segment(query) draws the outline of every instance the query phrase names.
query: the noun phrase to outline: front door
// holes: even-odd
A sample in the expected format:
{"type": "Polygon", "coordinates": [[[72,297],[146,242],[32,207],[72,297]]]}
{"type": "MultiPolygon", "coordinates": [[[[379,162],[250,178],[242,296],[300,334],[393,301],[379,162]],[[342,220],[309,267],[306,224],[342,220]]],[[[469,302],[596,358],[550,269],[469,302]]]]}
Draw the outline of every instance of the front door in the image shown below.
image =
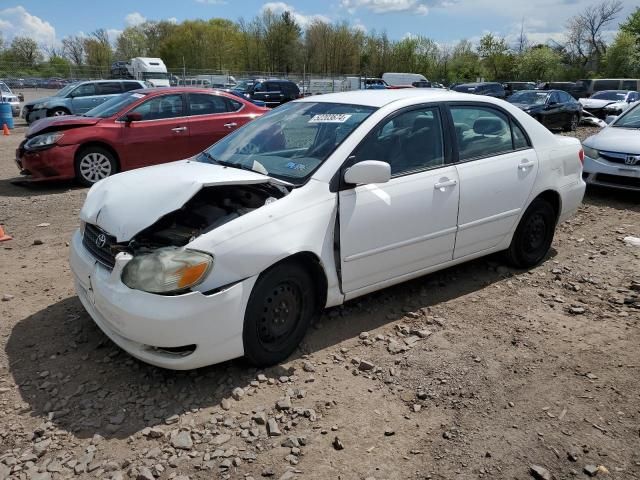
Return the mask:
{"type": "Polygon", "coordinates": [[[459,258],[496,247],[512,230],[531,192],[538,168],[538,159],[522,129],[506,112],[486,106],[464,105],[451,105],[451,113],[456,130],[458,158],[457,170],[460,184],[460,199],[457,234],[454,258],[459,258]]]}
{"type": "Polygon", "coordinates": [[[400,113],[384,121],[370,133],[349,160],[349,164],[367,160],[387,161],[391,167],[392,177],[389,183],[353,186],[341,189],[339,194],[340,258],[343,291],[348,295],[378,284],[405,276],[451,260],[455,241],[459,191],[456,167],[446,163],[445,147],[440,110],[432,105],[400,113]]]}
{"type": "Polygon", "coordinates": [[[187,123],[186,111],[182,94],[166,94],[159,96],[155,96],[138,106],[129,113],[138,113],[142,116],[142,120],[123,124],[122,135],[121,161],[125,169],[134,168],[183,159],[190,156],[189,139],[189,131],[187,123]]]}

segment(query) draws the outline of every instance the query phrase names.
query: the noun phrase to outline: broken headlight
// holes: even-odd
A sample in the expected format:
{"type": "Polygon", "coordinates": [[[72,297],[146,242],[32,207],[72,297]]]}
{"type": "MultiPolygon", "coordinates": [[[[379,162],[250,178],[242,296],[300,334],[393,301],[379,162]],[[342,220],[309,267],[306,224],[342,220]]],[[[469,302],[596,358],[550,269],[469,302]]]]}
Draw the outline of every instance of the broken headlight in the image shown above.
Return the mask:
{"type": "Polygon", "coordinates": [[[183,291],[200,283],[206,276],[213,264],[213,257],[203,252],[173,247],[166,247],[147,254],[142,254],[134,257],[123,269],[121,278],[124,284],[130,288],[151,293],[167,293],[183,291]]]}

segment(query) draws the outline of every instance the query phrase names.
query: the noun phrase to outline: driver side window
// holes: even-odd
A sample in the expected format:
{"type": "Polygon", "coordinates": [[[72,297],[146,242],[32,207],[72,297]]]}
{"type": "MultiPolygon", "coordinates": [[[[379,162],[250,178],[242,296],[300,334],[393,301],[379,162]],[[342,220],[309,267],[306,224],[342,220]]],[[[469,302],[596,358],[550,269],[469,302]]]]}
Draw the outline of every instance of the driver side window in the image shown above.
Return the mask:
{"type": "Polygon", "coordinates": [[[75,98],[82,97],[91,96],[95,95],[95,84],[84,84],[79,86],[71,92],[71,96],[75,98]]]}
{"type": "Polygon", "coordinates": [[[378,160],[390,163],[392,176],[398,176],[411,172],[444,165],[444,154],[442,125],[439,108],[433,107],[413,110],[401,113],[389,120],[382,122],[360,145],[356,150],[354,163],[366,160],[378,160]]]}

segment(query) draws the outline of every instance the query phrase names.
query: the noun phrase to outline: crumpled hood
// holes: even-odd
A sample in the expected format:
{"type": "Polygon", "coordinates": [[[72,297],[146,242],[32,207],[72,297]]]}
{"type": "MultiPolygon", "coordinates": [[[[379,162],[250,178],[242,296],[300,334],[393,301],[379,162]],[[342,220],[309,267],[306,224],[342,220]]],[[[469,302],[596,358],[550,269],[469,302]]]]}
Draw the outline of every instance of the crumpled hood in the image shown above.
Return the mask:
{"type": "Polygon", "coordinates": [[[608,126],[595,135],[588,138],[582,143],[587,146],[599,150],[622,153],[635,154],[640,154],[640,130],[608,126]]]}
{"type": "Polygon", "coordinates": [[[615,100],[593,99],[579,99],[580,103],[586,108],[601,108],[605,107],[605,106],[616,102],[615,100]]]}
{"type": "Polygon", "coordinates": [[[165,215],[180,208],[204,187],[222,185],[271,183],[285,185],[286,183],[255,172],[189,160],[183,160],[166,164],[138,169],[115,175],[99,182],[90,189],[80,214],[81,220],[98,226],[110,234],[115,236],[118,242],[128,241],[141,231],[153,224],[165,215]]]}
{"type": "Polygon", "coordinates": [[[66,115],[65,116],[53,117],[46,117],[36,121],[29,128],[26,133],[26,137],[31,137],[45,130],[66,129],[77,126],[91,126],[96,124],[102,119],[100,118],[67,115],[66,115]]]}

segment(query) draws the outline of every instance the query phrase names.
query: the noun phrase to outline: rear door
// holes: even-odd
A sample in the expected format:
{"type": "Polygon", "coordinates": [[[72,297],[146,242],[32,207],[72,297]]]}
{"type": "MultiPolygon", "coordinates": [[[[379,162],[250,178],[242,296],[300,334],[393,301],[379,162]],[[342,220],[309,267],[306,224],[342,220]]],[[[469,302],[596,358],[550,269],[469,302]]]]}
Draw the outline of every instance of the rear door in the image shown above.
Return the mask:
{"type": "Polygon", "coordinates": [[[252,118],[239,112],[245,107],[242,103],[214,93],[188,93],[187,100],[189,117],[187,121],[189,132],[189,155],[193,155],[202,151],[236,129],[248,122],[252,118]]]}
{"type": "Polygon", "coordinates": [[[523,209],[533,187],[538,168],[537,156],[522,128],[502,109],[487,105],[455,103],[450,105],[451,118],[456,132],[457,173],[459,178],[460,198],[457,235],[454,255],[456,259],[496,247],[512,230],[523,209]]]}
{"type": "Polygon", "coordinates": [[[142,116],[142,120],[123,124],[122,139],[120,150],[120,157],[125,169],[134,168],[188,158],[191,150],[189,139],[189,131],[183,94],[177,93],[175,94],[165,94],[152,97],[136,107],[128,113],[138,113],[142,116]]]}

